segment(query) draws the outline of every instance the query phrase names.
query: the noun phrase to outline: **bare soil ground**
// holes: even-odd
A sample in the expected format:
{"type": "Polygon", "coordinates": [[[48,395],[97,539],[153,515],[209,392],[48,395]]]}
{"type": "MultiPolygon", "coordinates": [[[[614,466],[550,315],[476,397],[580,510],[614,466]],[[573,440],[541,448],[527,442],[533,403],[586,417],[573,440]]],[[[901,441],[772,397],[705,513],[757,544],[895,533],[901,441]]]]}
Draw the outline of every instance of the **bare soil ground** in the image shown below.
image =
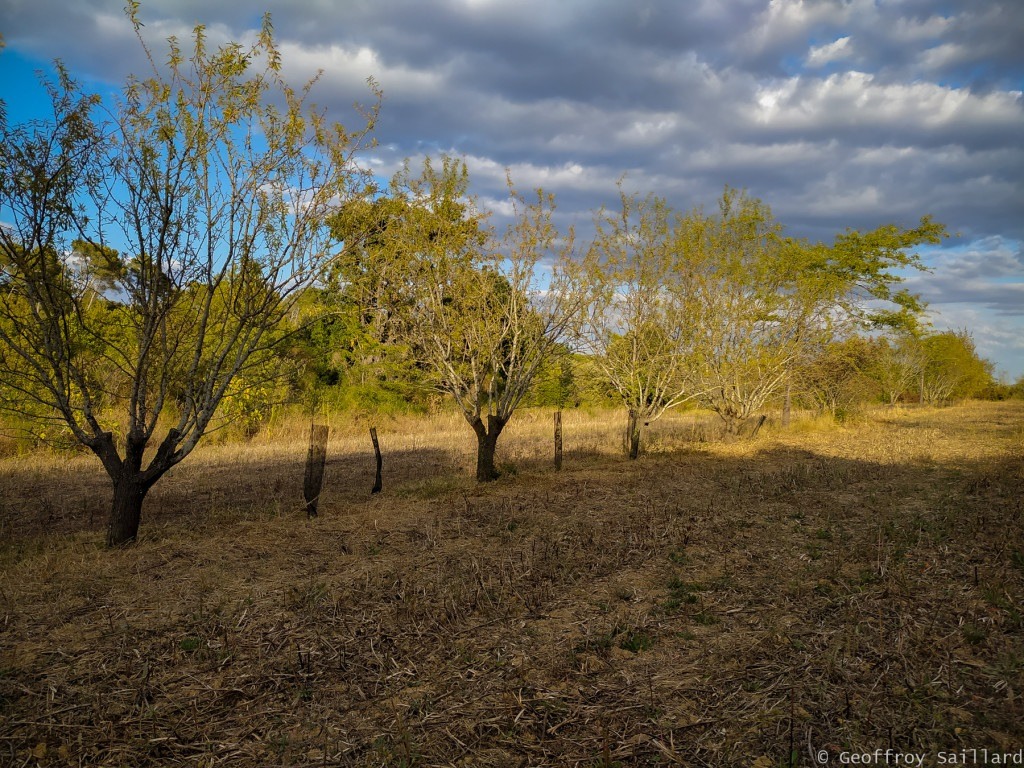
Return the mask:
{"type": "Polygon", "coordinates": [[[361,427],[334,430],[320,518],[307,522],[301,509],[303,442],[280,434],[246,446],[210,446],[189,459],[151,493],[139,543],[115,552],[100,546],[109,490],[94,458],[34,458],[0,461],[0,765],[22,766],[414,766],[813,765],[816,754],[893,748],[927,754],[975,748],[1007,752],[1024,747],[1024,403],[987,403],[937,410],[881,411],[852,426],[767,429],[755,439],[729,444],[699,441],[704,427],[685,416],[652,426],[648,454],[632,463],[618,455],[621,424],[606,417],[567,413],[565,469],[549,468],[550,414],[520,418],[502,439],[503,479],[481,487],[471,480],[472,435],[454,419],[379,425],[385,456],[385,493],[371,497],[373,458],[361,427]]]}

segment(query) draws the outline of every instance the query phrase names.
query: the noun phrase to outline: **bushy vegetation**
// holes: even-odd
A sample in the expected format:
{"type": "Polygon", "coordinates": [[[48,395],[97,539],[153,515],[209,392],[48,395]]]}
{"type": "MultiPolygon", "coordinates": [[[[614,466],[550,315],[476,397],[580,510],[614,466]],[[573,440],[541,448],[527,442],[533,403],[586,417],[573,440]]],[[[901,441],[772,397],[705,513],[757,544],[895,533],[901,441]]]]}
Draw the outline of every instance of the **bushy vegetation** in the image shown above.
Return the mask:
{"type": "Polygon", "coordinates": [[[229,44],[212,52],[198,26],[188,55],[172,38],[167,66],[145,46],[135,3],[129,11],[153,69],[150,77],[128,81],[123,95],[107,113],[62,70],[50,90],[53,118],[25,125],[0,124],[0,206],[13,224],[0,228],[0,404],[8,414],[3,425],[52,444],[78,444],[99,457],[114,488],[108,543],[135,539],[146,493],[208,433],[227,428],[250,439],[268,424],[283,403],[309,412],[410,413],[453,403],[477,438],[477,479],[496,479],[495,451],[502,431],[522,404],[620,403],[629,411],[627,450],[637,457],[643,428],[677,405],[694,404],[716,413],[730,436],[784,396],[842,419],[872,400],[940,403],[994,392],[990,365],[979,358],[968,332],[933,333],[921,328],[919,300],[899,288],[899,271],[922,267],[914,248],[941,241],[945,228],[925,215],[915,227],[883,226],[869,232],[844,231],[827,244],[789,236],[764,202],[726,186],[714,212],[675,210],[667,199],[622,193],[618,209],[595,212],[593,240],[578,247],[574,233],[556,228],[553,198],[540,189],[524,196],[509,182],[510,222],[501,231],[471,195],[466,163],[447,157],[403,169],[386,185],[362,172],[355,156],[368,147],[377,107],[366,109],[355,132],[330,121],[284,81],[269,17],[251,47],[229,44]]]}

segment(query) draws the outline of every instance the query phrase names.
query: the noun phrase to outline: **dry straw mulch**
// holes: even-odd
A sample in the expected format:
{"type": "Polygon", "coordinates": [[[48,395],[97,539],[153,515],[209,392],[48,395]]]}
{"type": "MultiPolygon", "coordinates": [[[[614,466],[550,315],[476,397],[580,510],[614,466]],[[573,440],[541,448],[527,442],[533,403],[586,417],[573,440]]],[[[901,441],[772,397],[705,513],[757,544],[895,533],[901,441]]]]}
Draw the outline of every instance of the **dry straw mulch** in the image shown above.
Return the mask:
{"type": "Polygon", "coordinates": [[[5,463],[1,484],[6,542],[0,558],[0,765],[415,766],[810,765],[813,751],[896,749],[928,753],[965,748],[1024,748],[1024,430],[1021,404],[987,404],[935,411],[887,412],[852,427],[771,433],[737,444],[672,444],[670,431],[654,442],[662,448],[636,461],[571,450],[561,473],[520,457],[518,473],[481,487],[464,478],[466,456],[427,446],[385,457],[385,493],[369,497],[370,462],[353,452],[331,458],[320,518],[308,523],[300,513],[301,450],[231,463],[220,453],[203,454],[155,497],[137,545],[114,553],[99,548],[103,481],[81,462],[50,470],[5,463]]]}

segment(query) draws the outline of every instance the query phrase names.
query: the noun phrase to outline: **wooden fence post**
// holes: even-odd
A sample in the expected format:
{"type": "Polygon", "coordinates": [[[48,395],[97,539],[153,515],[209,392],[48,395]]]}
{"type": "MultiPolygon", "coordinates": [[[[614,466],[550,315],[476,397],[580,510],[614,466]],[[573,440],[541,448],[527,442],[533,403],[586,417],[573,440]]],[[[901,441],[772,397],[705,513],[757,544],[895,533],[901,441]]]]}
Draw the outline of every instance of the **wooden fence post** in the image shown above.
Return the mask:
{"type": "Polygon", "coordinates": [[[318,503],[322,488],[326,459],[326,452],[329,429],[328,425],[320,425],[312,424],[311,429],[309,450],[306,463],[303,493],[308,517],[316,517],[318,513],[318,503]]]}
{"type": "Polygon", "coordinates": [[[376,464],[376,472],[374,485],[371,491],[371,494],[379,493],[382,489],[382,457],[375,427],[370,427],[370,434],[375,454],[376,464]]]}
{"type": "Polygon", "coordinates": [[[562,412],[559,410],[554,413],[554,465],[556,470],[561,470],[562,466],[563,451],[562,430],[562,412]]]}

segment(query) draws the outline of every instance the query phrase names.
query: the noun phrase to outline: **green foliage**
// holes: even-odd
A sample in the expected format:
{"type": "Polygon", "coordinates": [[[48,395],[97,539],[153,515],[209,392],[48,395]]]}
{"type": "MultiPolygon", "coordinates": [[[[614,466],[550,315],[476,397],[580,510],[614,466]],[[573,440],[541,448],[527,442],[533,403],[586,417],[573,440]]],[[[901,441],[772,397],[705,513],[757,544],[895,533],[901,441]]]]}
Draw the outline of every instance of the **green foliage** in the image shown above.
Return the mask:
{"type": "Polygon", "coordinates": [[[578,407],[582,402],[583,395],[577,374],[578,360],[565,345],[560,344],[552,350],[551,355],[540,364],[526,401],[527,405],[564,409],[570,407],[578,407]]]}
{"type": "Polygon", "coordinates": [[[674,214],[665,200],[652,196],[642,198],[620,191],[620,211],[601,210],[595,217],[596,235],[577,276],[587,297],[587,309],[580,331],[580,344],[593,355],[593,365],[631,415],[627,449],[634,458],[639,450],[641,425],[658,419],[666,410],[692,397],[685,375],[689,340],[693,325],[680,281],[679,254],[673,243],[674,214]]]}
{"type": "MultiPolygon", "coordinates": [[[[99,455],[116,488],[131,488],[116,497],[114,519],[137,518],[147,488],[191,452],[220,412],[252,421],[265,408],[253,398],[279,370],[276,347],[299,296],[319,278],[331,255],[326,217],[337,201],[362,195],[366,180],[351,160],[375,122],[375,107],[362,115],[367,125],[353,134],[308,105],[309,87],[297,92],[280,77],[280,59],[268,17],[252,45],[230,43],[211,50],[203,26],[194,27],[189,53],[170,37],[166,61],[158,60],[143,40],[137,2],[127,8],[152,71],[148,77],[132,77],[106,119],[95,115],[96,96],[85,95],[59,66],[58,83],[47,85],[53,108],[52,120],[18,126],[0,125],[0,205],[11,215],[11,225],[0,228],[0,279],[7,295],[0,311],[0,368],[5,406],[30,417],[60,418],[79,441],[99,455]],[[124,441],[120,445],[99,417],[106,408],[123,413],[124,441]],[[155,453],[145,453],[159,426],[165,428],[155,453]],[[131,514],[117,514],[118,498],[131,499],[131,514]]],[[[134,537],[130,526],[110,539],[134,537]]]]}
{"type": "Polygon", "coordinates": [[[945,226],[925,215],[916,228],[904,229],[888,224],[866,233],[849,230],[836,236],[825,260],[816,265],[816,269],[835,283],[842,306],[861,322],[872,327],[887,327],[912,332],[920,329],[920,315],[924,308],[918,297],[896,287],[904,280],[894,269],[924,269],[919,256],[910,250],[924,244],[938,244],[948,235],[945,226]],[[863,303],[864,298],[887,302],[890,306],[879,309],[863,303]]]}
{"type": "Polygon", "coordinates": [[[838,420],[844,420],[853,414],[865,403],[875,399],[879,384],[868,375],[874,364],[880,349],[869,340],[859,336],[852,337],[828,343],[815,350],[799,371],[799,390],[812,402],[819,412],[827,413],[838,420]]]}
{"type": "Polygon", "coordinates": [[[978,355],[972,338],[966,330],[935,333],[925,336],[918,341],[922,358],[922,367],[920,374],[921,395],[923,400],[933,405],[976,396],[990,388],[993,382],[992,364],[978,355]]]}

